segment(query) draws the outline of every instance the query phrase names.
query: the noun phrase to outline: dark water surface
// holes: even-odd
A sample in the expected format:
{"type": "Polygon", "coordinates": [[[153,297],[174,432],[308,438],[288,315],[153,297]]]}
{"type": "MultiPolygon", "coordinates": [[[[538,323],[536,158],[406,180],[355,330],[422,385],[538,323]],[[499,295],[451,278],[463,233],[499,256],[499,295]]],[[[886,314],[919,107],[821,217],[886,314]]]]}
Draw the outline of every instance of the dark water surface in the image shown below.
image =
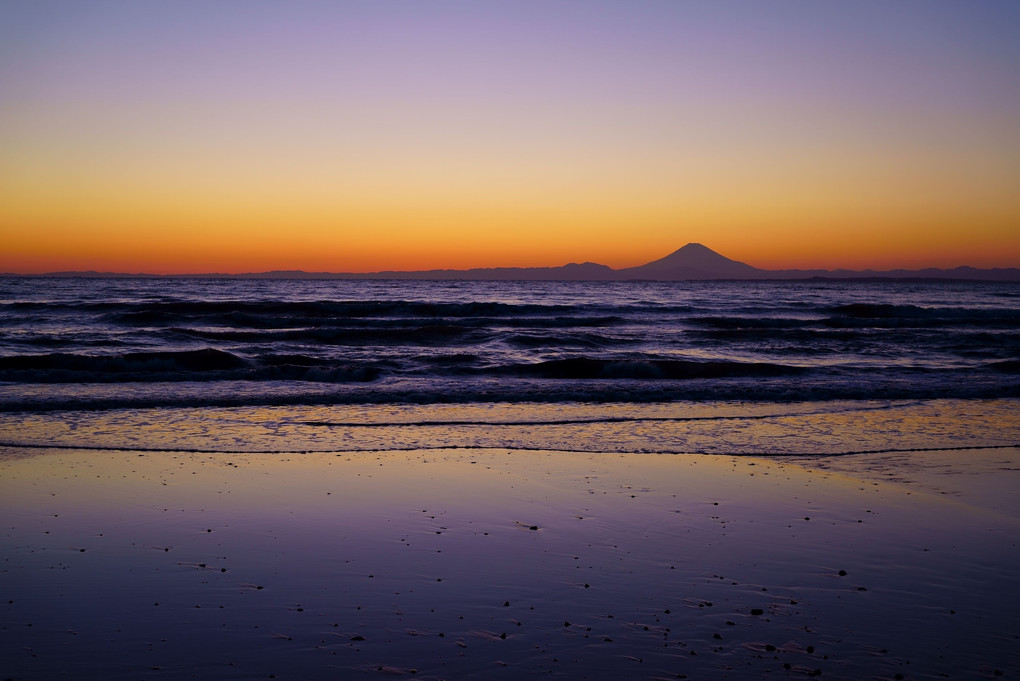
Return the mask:
{"type": "MultiPolygon", "coordinates": [[[[487,400],[647,401],[664,398],[793,400],[854,398],[997,397],[1020,395],[1020,283],[966,283],[728,282],[690,283],[331,281],[0,279],[0,380],[22,384],[117,384],[206,382],[202,394],[223,404],[244,404],[253,394],[225,387],[223,381],[257,383],[262,402],[293,401],[298,393],[311,402],[439,402],[487,400]]],[[[97,387],[74,396],[75,401],[133,401],[137,392],[97,387]]],[[[173,404],[178,392],[165,386],[150,392],[149,399],[173,404]]],[[[1,404],[5,410],[18,407],[18,392],[7,390],[1,404]]]]}
{"type": "Polygon", "coordinates": [[[276,451],[434,446],[483,446],[630,451],[639,450],[753,453],[844,452],[900,447],[996,446],[1017,443],[1016,398],[1020,398],[1020,284],[971,282],[547,282],[72,279],[0,279],[0,429],[7,444],[160,445],[180,449],[215,448],[276,451]]]}

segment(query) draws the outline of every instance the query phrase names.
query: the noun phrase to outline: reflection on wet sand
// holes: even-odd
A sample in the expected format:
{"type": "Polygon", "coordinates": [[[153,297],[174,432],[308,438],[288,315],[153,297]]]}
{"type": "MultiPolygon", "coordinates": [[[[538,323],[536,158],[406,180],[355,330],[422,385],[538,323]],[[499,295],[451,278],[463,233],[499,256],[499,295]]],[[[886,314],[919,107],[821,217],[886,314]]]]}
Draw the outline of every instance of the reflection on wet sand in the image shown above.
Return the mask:
{"type": "Polygon", "coordinates": [[[409,450],[455,448],[499,448],[560,451],[682,453],[768,455],[831,455],[878,451],[1017,446],[1020,442],[1020,401],[1014,399],[982,400],[944,400],[922,401],[736,402],[576,403],[511,403],[253,406],[222,408],[178,408],[0,413],[0,446],[124,449],[163,451],[273,452],[278,453],[409,450]]]}
{"type": "MultiPolygon", "coordinates": [[[[416,678],[517,678],[539,674],[560,678],[749,677],[822,674],[824,678],[990,676],[1019,664],[1016,570],[1020,513],[1014,504],[984,503],[977,479],[1016,480],[1020,451],[992,450],[1006,466],[961,470],[970,482],[953,495],[938,494],[921,485],[879,480],[844,456],[837,471],[749,457],[595,454],[489,449],[359,453],[261,454],[68,450],[7,457],[0,465],[0,512],[3,516],[2,651],[12,677],[134,678],[158,670],[160,677],[328,678],[397,673],[416,678]]],[[[899,454],[913,461],[929,453],[899,454]]]]}

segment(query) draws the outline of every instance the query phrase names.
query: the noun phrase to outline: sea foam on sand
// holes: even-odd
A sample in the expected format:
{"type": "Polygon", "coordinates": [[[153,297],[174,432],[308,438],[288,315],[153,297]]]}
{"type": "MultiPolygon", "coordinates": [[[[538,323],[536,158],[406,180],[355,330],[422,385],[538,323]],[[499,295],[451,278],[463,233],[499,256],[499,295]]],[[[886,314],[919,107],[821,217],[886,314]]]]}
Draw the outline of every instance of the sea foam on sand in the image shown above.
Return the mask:
{"type": "Polygon", "coordinates": [[[536,676],[566,679],[751,678],[993,678],[1020,670],[1020,503],[1016,502],[1020,449],[952,452],[953,471],[933,464],[930,452],[897,453],[896,476],[886,475],[875,455],[804,461],[705,455],[595,454],[497,449],[356,453],[262,454],[8,449],[0,453],[0,657],[4,679],[344,678],[509,679],[536,676]]]}

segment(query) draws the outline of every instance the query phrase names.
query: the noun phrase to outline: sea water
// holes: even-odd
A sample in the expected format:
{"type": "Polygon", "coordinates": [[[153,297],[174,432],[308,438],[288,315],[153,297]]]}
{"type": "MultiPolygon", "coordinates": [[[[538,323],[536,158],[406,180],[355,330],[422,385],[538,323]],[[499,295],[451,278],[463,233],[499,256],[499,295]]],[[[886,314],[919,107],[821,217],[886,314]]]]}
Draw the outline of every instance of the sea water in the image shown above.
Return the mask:
{"type": "Polygon", "coordinates": [[[3,445],[234,451],[353,451],[431,447],[496,447],[542,449],[773,454],[842,453],[899,449],[1005,446],[1020,443],[1020,283],[883,281],[709,282],[550,282],[0,278],[0,441],[3,445]]]}

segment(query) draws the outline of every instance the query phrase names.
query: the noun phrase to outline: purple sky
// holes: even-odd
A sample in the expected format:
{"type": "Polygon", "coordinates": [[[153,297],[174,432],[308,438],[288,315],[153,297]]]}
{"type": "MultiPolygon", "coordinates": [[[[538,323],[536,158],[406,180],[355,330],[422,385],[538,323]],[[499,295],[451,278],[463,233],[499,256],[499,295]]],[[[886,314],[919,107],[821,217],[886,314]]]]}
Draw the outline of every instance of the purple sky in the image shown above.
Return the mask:
{"type": "Polygon", "coordinates": [[[0,192],[14,198],[0,213],[19,246],[0,267],[47,261],[46,244],[88,234],[94,244],[124,246],[121,261],[153,262],[152,243],[127,237],[142,224],[194,250],[213,252],[248,235],[282,254],[273,233],[285,228],[297,243],[279,266],[314,266],[308,255],[345,249],[373,267],[482,264],[559,264],[565,253],[618,265],[636,264],[693,240],[760,265],[861,265],[866,250],[905,263],[911,244],[924,244],[931,265],[959,256],[974,264],[1015,264],[1020,252],[1016,189],[1020,182],[1020,2],[385,2],[53,2],[0,2],[0,192]],[[979,240],[995,247],[968,251],[963,244],[979,240]]]}

